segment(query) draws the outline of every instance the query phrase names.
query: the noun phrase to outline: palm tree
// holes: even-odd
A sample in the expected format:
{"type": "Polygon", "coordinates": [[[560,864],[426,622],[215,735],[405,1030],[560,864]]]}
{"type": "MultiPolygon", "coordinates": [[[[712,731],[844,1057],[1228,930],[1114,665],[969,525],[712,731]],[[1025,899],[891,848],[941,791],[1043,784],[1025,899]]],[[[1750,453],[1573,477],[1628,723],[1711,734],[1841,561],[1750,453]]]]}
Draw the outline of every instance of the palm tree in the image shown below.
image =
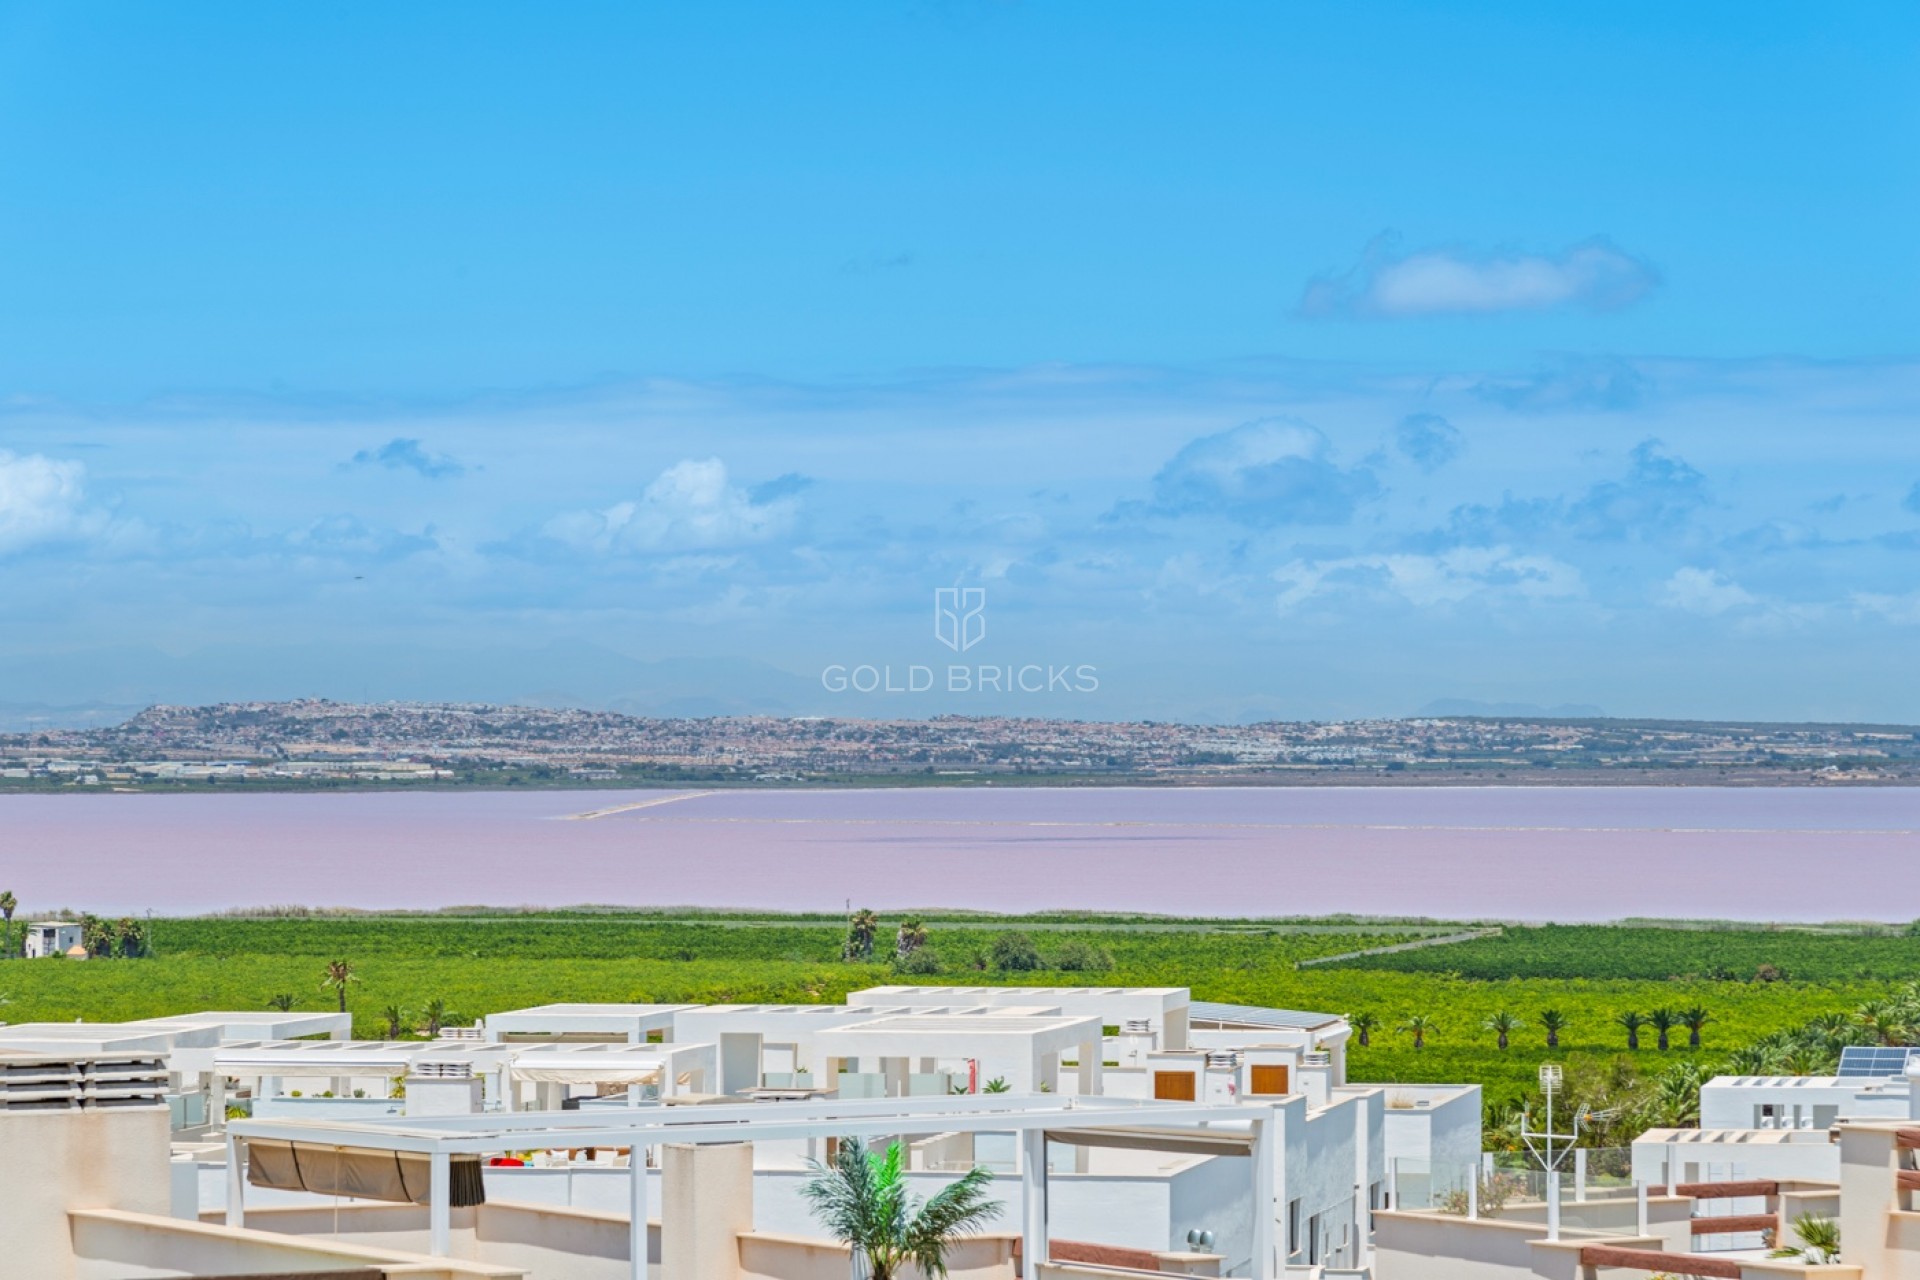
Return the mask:
{"type": "Polygon", "coordinates": [[[1508,1011],[1502,1009],[1489,1017],[1483,1024],[1486,1030],[1496,1032],[1498,1048],[1503,1051],[1509,1049],[1509,1035],[1523,1028],[1525,1024],[1520,1018],[1508,1011]]]}
{"type": "Polygon", "coordinates": [[[119,955],[123,958],[136,958],[144,954],[145,928],[131,917],[123,917],[113,925],[114,940],[119,955]]]}
{"type": "Polygon", "coordinates": [[[399,1028],[407,1019],[407,1012],[396,1004],[391,1004],[380,1010],[380,1017],[386,1018],[386,1039],[391,1040],[399,1040],[399,1028]]]}
{"type": "Polygon", "coordinates": [[[801,1190],[822,1225],[834,1237],[865,1256],[869,1280],[895,1280],[911,1266],[930,1278],[947,1276],[946,1252],[957,1239],[977,1232],[1000,1213],[1000,1205],[986,1196],[992,1172],[977,1166],[925,1202],[910,1192],[902,1172],[902,1145],[892,1142],[884,1155],[869,1151],[863,1139],[842,1139],[832,1165],[809,1161],[816,1175],[801,1190]]]}
{"type": "Polygon", "coordinates": [[[1416,1051],[1424,1049],[1425,1038],[1429,1034],[1437,1031],[1434,1021],[1425,1014],[1415,1014],[1406,1019],[1398,1028],[1399,1032],[1413,1035],[1413,1047],[1416,1051]]]}
{"type": "Polygon", "coordinates": [[[1648,1015],[1647,1020],[1657,1033],[1657,1049],[1664,1052],[1670,1048],[1670,1032],[1681,1023],[1680,1015],[1672,1009],[1663,1006],[1654,1009],[1648,1015]]]}
{"type": "Polygon", "coordinates": [[[347,1012],[347,989],[349,984],[358,981],[354,966],[344,959],[329,961],[325,967],[320,989],[332,989],[337,993],[339,1011],[347,1012]]]}
{"type": "Polygon", "coordinates": [[[436,1038],[451,1016],[444,999],[435,999],[428,1002],[423,1011],[425,1021],[424,1032],[430,1038],[436,1038]]]}
{"type": "Polygon", "coordinates": [[[0,916],[4,916],[5,926],[5,937],[4,948],[0,948],[0,958],[12,957],[13,952],[11,927],[18,905],[15,895],[10,891],[0,891],[0,916]]]}
{"type": "Polygon", "coordinates": [[[82,941],[81,945],[89,957],[103,957],[112,956],[113,936],[111,927],[107,922],[89,914],[84,914],[81,919],[82,941]]]}
{"type": "Polygon", "coordinates": [[[290,1012],[295,1006],[295,997],[291,994],[276,994],[269,997],[266,1002],[267,1008],[281,1012],[290,1012]]]}
{"type": "Polygon", "coordinates": [[[1630,1011],[1616,1016],[1615,1023],[1627,1031],[1629,1050],[1638,1050],[1640,1046],[1639,1041],[1639,1030],[1648,1023],[1646,1017],[1638,1012],[1630,1011]]]}
{"type": "Polygon", "coordinates": [[[390,1040],[400,1039],[403,1033],[402,1029],[408,1012],[396,1004],[390,1004],[382,1011],[381,1016],[386,1023],[386,1038],[390,1040]]]}
{"type": "Polygon", "coordinates": [[[1868,1001],[1860,1007],[1856,1014],[1856,1020],[1874,1034],[1881,1045],[1900,1045],[1906,1043],[1912,1034],[1912,1012],[1903,1001],[1891,999],[1868,1001]]]}
{"type": "Polygon", "coordinates": [[[850,917],[848,935],[843,958],[850,960],[857,959],[866,960],[871,958],[879,926],[878,918],[872,910],[862,908],[850,917]]]}
{"type": "Polygon", "coordinates": [[[928,940],[928,934],[919,918],[910,918],[903,921],[899,926],[896,939],[896,958],[905,959],[924,947],[928,940]]]}
{"type": "Polygon", "coordinates": [[[1697,1049],[1702,1045],[1702,1028],[1712,1020],[1709,1012],[1702,1006],[1696,1004],[1680,1012],[1680,1021],[1689,1031],[1689,1047],[1697,1049]]]}
{"type": "Polygon", "coordinates": [[[1550,1009],[1541,1012],[1538,1016],[1538,1021],[1546,1036],[1545,1043],[1547,1048],[1553,1049],[1559,1047],[1559,1035],[1568,1027],[1568,1018],[1558,1010],[1550,1009]]]}
{"type": "Polygon", "coordinates": [[[1816,1265],[1837,1261],[1840,1248],[1840,1227],[1834,1219],[1804,1214],[1795,1218],[1792,1224],[1794,1234],[1801,1242],[1798,1247],[1782,1247],[1772,1250],[1769,1256],[1803,1258],[1807,1263],[1816,1265]]]}
{"type": "Polygon", "coordinates": [[[1370,1012],[1362,1012],[1350,1016],[1349,1023],[1357,1037],[1358,1046],[1369,1047],[1371,1034],[1378,1027],[1378,1017],[1370,1012]]]}

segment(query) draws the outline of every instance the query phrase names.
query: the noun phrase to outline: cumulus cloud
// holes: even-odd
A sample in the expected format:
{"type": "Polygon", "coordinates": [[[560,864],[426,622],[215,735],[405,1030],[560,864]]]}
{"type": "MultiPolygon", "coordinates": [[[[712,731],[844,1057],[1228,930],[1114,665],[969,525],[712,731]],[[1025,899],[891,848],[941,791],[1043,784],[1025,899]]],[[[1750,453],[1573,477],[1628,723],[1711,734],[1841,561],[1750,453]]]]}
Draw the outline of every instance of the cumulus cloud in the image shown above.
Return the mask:
{"type": "Polygon", "coordinates": [[[1590,239],[1556,254],[1514,253],[1475,254],[1461,249],[1435,249],[1399,254],[1391,237],[1383,236],[1368,245],[1359,263],[1344,273],[1317,277],[1308,283],[1299,302],[1298,312],[1305,317],[1398,318],[1446,314],[1479,314],[1575,307],[1592,311],[1614,310],[1639,300],[1658,283],[1651,266],[1602,238],[1590,239]]]}
{"type": "Polygon", "coordinates": [[[1458,547],[1436,554],[1400,553],[1354,555],[1321,560],[1297,559],[1275,571],[1273,577],[1280,587],[1276,600],[1281,611],[1294,609],[1317,597],[1339,594],[1398,598],[1421,608],[1457,604],[1476,597],[1505,596],[1528,602],[1574,599],[1585,594],[1581,577],[1574,567],[1550,556],[1518,552],[1509,546],[1490,547],[1458,547]]]}
{"type": "Polygon", "coordinates": [[[377,466],[392,470],[409,470],[429,479],[444,479],[457,477],[465,473],[467,467],[448,455],[429,454],[418,438],[396,438],[375,450],[361,450],[355,453],[347,465],[358,468],[377,466]]]}
{"type": "Polygon", "coordinates": [[[1682,567],[1663,583],[1657,595],[1660,602],[1670,607],[1705,616],[1717,616],[1732,610],[1749,607],[1759,603],[1759,599],[1717,570],[1682,567]]]}
{"type": "Polygon", "coordinates": [[[1564,535],[1588,541],[1660,542],[1684,531],[1710,502],[1705,475],[1667,450],[1660,440],[1648,438],[1631,450],[1625,476],[1593,484],[1576,498],[1523,499],[1507,496],[1499,505],[1469,504],[1453,509],[1445,539],[1467,543],[1528,542],[1564,535]]]}
{"type": "Polygon", "coordinates": [[[0,556],[41,544],[82,539],[97,535],[105,526],[104,514],[87,508],[84,491],[84,467],[78,462],[51,458],[41,455],[19,455],[0,449],[0,556]]]}
{"type": "Polygon", "coordinates": [[[729,482],[725,466],[719,458],[684,460],[660,474],[635,501],[624,501],[606,509],[566,513],[549,521],[543,532],[550,538],[579,549],[608,552],[714,549],[760,542],[776,536],[790,528],[798,507],[794,488],[763,499],[729,482]]]}
{"type": "Polygon", "coordinates": [[[1460,431],[1438,414],[1424,413],[1407,416],[1401,421],[1395,431],[1394,442],[1396,448],[1423,471],[1431,473],[1458,457],[1464,451],[1464,437],[1460,431]]]}
{"type": "Polygon", "coordinates": [[[1474,395],[1516,411],[1538,413],[1591,410],[1615,412],[1633,410],[1643,404],[1652,390],[1652,380],[1630,362],[1619,358],[1603,357],[1571,360],[1560,367],[1541,370],[1527,376],[1485,378],[1473,386],[1474,395]]]}
{"type": "Polygon", "coordinates": [[[1594,485],[1569,511],[1570,522],[1578,536],[1602,540],[1642,539],[1676,530],[1708,503],[1705,475],[1666,450],[1658,439],[1646,439],[1631,451],[1628,474],[1621,480],[1594,485]]]}
{"type": "Polygon", "coordinates": [[[1328,437],[1311,425],[1294,420],[1274,418],[1252,421],[1223,432],[1201,437],[1184,446],[1154,477],[1149,512],[1162,515],[1215,514],[1255,526],[1341,524],[1351,519],[1358,504],[1379,494],[1379,485],[1373,474],[1363,467],[1344,468],[1334,461],[1328,437]]]}

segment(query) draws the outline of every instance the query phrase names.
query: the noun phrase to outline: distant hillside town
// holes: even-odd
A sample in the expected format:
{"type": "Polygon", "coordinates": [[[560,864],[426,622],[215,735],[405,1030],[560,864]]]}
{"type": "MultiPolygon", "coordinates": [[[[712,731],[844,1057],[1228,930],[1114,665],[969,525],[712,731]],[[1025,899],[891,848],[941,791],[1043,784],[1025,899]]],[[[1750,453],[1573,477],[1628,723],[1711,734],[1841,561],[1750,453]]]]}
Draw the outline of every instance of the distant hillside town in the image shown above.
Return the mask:
{"type": "Polygon", "coordinates": [[[872,720],[757,716],[661,719],[597,711],[441,703],[361,704],[302,700],[151,707],[112,727],[0,735],[0,788],[262,785],[452,785],[787,784],[842,780],[955,783],[1032,779],[1188,783],[1566,783],[1833,784],[1910,783],[1920,778],[1920,730],[1907,726],[1712,723],[1529,717],[1437,717],[1220,726],[1154,722],[1115,723],[983,717],[872,720]]]}

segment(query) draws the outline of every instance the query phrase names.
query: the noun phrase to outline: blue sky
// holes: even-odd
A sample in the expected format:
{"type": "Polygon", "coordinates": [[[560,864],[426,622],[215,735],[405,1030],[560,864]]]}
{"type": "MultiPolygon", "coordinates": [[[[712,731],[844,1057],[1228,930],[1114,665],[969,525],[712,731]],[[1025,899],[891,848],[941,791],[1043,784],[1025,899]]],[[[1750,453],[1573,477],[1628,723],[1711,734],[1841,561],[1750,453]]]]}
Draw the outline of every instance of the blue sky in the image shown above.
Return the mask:
{"type": "Polygon", "coordinates": [[[1910,6],[1110,5],[925,3],[839,5],[274,7],[0,4],[0,703],[276,696],[534,698],[636,708],[914,714],[961,710],[1232,719],[1409,713],[1438,698],[1600,707],[1613,714],[1919,720],[1920,558],[1920,167],[1920,14],[1910,6]],[[1100,690],[1068,698],[830,694],[822,667],[953,662],[930,634],[931,591],[957,583],[989,589],[989,637],[961,662],[1094,664],[1100,690]]]}

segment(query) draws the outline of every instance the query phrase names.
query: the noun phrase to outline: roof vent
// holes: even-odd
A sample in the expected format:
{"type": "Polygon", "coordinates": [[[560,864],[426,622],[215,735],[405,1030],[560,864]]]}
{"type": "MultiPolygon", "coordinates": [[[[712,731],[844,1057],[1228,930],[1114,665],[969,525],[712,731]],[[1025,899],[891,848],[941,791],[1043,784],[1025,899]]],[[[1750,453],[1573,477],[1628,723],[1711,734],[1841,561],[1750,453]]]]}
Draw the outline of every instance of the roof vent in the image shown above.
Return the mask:
{"type": "Polygon", "coordinates": [[[423,1061],[414,1064],[410,1073],[415,1077],[426,1079],[472,1079],[474,1074],[473,1065],[470,1061],[423,1061]]]}

